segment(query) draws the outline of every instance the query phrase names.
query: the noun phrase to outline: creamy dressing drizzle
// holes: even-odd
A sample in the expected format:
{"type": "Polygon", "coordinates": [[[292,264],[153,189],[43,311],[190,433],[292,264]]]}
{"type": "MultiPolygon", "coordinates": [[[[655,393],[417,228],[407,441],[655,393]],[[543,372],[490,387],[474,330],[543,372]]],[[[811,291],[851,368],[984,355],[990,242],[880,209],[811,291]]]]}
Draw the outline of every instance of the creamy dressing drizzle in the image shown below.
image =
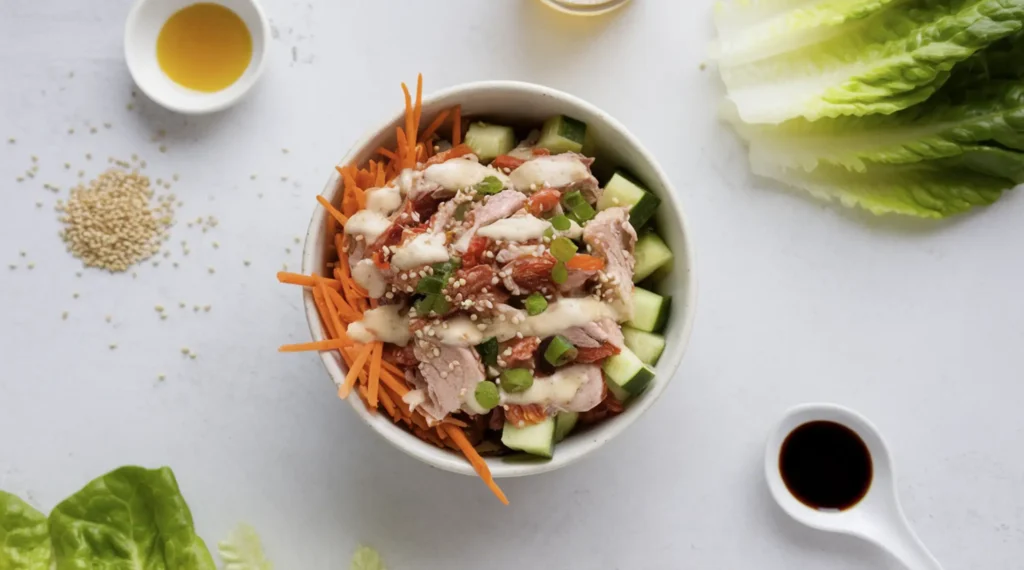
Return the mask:
{"type": "Polygon", "coordinates": [[[374,262],[370,259],[362,259],[352,269],[352,276],[355,282],[365,289],[371,298],[379,298],[385,294],[386,286],[386,280],[374,262]]]}
{"type": "Polygon", "coordinates": [[[357,212],[349,218],[344,227],[344,233],[347,235],[356,235],[363,236],[366,243],[373,243],[389,227],[391,222],[385,215],[370,209],[364,209],[357,212]]]}
{"type": "Polygon", "coordinates": [[[405,270],[430,264],[448,261],[449,255],[446,244],[446,236],[442,233],[422,233],[405,244],[393,248],[394,252],[390,261],[391,265],[399,270],[405,270]]]}
{"type": "Polygon", "coordinates": [[[381,188],[371,189],[367,191],[367,200],[366,209],[370,209],[383,215],[389,215],[398,210],[402,203],[402,193],[398,187],[392,186],[387,186],[381,188]]]}
{"type": "Polygon", "coordinates": [[[401,399],[410,407],[410,411],[414,411],[419,406],[423,404],[426,400],[426,395],[421,389],[413,389],[406,393],[401,399]]]}
{"type": "Polygon", "coordinates": [[[531,387],[522,393],[511,393],[501,392],[501,404],[516,404],[521,405],[540,404],[545,406],[554,405],[564,406],[572,401],[579,390],[589,377],[588,366],[571,366],[558,370],[549,377],[535,378],[531,387]]]}
{"type": "Polygon", "coordinates": [[[517,332],[525,337],[534,336],[542,338],[553,336],[573,327],[580,326],[606,318],[621,320],[618,310],[612,305],[590,297],[564,299],[551,303],[545,312],[534,316],[527,316],[523,311],[507,311],[505,321],[495,319],[490,325],[481,325],[464,316],[455,317],[446,321],[447,327],[435,327],[434,330],[441,343],[452,346],[474,346],[492,337],[496,337],[501,342],[515,337],[517,332]],[[518,325],[511,322],[511,317],[514,313],[525,317],[518,325]]]}
{"type": "Polygon", "coordinates": [[[579,160],[574,160],[567,157],[561,157],[557,156],[543,156],[535,158],[526,162],[514,170],[509,176],[511,183],[521,191],[528,191],[532,185],[537,189],[545,187],[561,188],[588,179],[590,175],[589,168],[579,160]]]}
{"type": "Polygon", "coordinates": [[[515,242],[522,242],[540,239],[544,236],[545,231],[551,227],[551,223],[531,215],[522,215],[498,220],[477,230],[477,235],[494,239],[515,242]]]}
{"type": "Polygon", "coordinates": [[[508,177],[494,169],[488,167],[473,160],[458,158],[430,166],[423,171],[423,177],[426,181],[440,186],[448,190],[457,190],[472,187],[479,183],[489,176],[494,176],[503,182],[507,187],[508,177]]]}
{"type": "Polygon", "coordinates": [[[409,325],[408,311],[399,305],[385,305],[365,311],[363,320],[351,323],[347,328],[346,332],[351,339],[360,343],[379,341],[387,342],[401,346],[406,346],[411,336],[409,325]]]}

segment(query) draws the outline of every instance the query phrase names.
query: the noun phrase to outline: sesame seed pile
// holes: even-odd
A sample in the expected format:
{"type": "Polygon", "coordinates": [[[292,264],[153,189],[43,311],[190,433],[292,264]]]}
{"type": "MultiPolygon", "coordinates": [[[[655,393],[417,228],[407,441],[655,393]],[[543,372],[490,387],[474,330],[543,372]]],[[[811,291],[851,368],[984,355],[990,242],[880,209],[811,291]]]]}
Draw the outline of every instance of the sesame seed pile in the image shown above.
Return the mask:
{"type": "Polygon", "coordinates": [[[161,243],[168,238],[166,229],[173,223],[174,195],[159,196],[155,200],[148,176],[111,168],[85,186],[78,186],[71,190],[70,197],[66,203],[59,203],[57,209],[64,227],[60,234],[70,252],[87,266],[101,268],[113,272],[124,272],[134,265],[149,258],[159,251],[161,243]]]}

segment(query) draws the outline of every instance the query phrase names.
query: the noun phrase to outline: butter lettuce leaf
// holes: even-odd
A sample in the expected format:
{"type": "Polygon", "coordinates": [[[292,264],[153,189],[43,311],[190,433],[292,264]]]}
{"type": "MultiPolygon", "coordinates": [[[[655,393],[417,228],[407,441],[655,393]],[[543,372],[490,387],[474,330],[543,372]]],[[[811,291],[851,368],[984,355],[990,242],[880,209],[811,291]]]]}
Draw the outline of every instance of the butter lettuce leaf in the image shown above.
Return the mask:
{"type": "Polygon", "coordinates": [[[45,516],[16,496],[0,491],[0,568],[7,570],[49,570],[52,553],[47,520],[45,516]]]}
{"type": "Polygon", "coordinates": [[[172,471],[167,467],[151,470],[127,465],[96,479],[57,506],[49,516],[50,532],[58,570],[215,570],[214,562],[204,542],[195,532],[191,513],[179,489],[172,471]]]}
{"type": "Polygon", "coordinates": [[[240,524],[226,539],[217,543],[218,553],[225,564],[223,570],[272,570],[273,566],[265,557],[260,539],[255,530],[250,525],[240,524]]]}
{"type": "Polygon", "coordinates": [[[739,117],[746,123],[776,124],[798,117],[813,120],[848,115],[890,114],[928,100],[949,78],[954,67],[990,44],[1021,31],[1024,20],[1024,0],[924,0],[862,1],[734,0],[719,10],[719,70],[739,117]],[[748,9],[751,17],[742,17],[748,9]]]}

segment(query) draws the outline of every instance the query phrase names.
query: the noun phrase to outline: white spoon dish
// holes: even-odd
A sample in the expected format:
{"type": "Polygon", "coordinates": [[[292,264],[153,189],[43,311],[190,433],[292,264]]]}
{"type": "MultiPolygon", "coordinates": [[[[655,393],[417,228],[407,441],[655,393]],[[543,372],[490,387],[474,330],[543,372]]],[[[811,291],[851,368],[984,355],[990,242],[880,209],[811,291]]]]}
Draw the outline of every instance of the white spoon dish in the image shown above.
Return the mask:
{"type": "Polygon", "coordinates": [[[803,404],[788,411],[768,438],[765,456],[765,473],[770,492],[783,511],[797,521],[816,529],[855,536],[873,543],[887,551],[911,570],[941,570],[941,566],[911,529],[904,515],[897,496],[892,461],[887,447],[878,430],[865,418],[852,410],[833,404],[803,404]],[[837,435],[846,432],[860,440],[860,447],[869,459],[865,469],[855,461],[845,462],[831,453],[837,448],[834,442],[823,448],[824,440],[803,439],[811,442],[802,461],[833,462],[831,468],[796,476],[789,472],[793,465],[806,466],[806,463],[794,462],[790,448],[799,442],[787,439],[799,428],[802,433],[819,426],[833,429],[837,435]],[[827,496],[828,486],[840,481],[848,483],[865,474],[864,488],[841,507],[823,506],[812,498],[827,496]],[[822,491],[821,485],[826,485],[824,493],[804,493],[800,487],[804,482],[822,491]],[[822,473],[828,473],[827,481],[820,481],[822,473]],[[815,443],[819,444],[818,449],[812,449],[815,443]]]}

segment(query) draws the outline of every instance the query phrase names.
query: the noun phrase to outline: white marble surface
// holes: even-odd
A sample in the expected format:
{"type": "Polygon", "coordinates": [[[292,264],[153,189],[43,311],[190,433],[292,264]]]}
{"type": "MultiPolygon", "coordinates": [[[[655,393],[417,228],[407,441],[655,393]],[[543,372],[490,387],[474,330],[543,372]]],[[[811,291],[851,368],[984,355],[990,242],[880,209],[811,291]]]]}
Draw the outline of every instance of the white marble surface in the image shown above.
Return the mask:
{"type": "Polygon", "coordinates": [[[1024,551],[1024,371],[1020,348],[1024,339],[1024,196],[1012,194],[988,210],[940,225],[871,219],[777,190],[749,177],[738,142],[713,118],[719,90],[712,72],[698,70],[711,34],[710,1],[640,0],[614,16],[581,22],[557,15],[532,1],[265,1],[276,31],[268,71],[249,99],[219,116],[185,119],[135,99],[121,53],[122,26],[130,1],[0,0],[0,355],[0,485],[46,510],[98,474],[127,463],[173,466],[203,534],[211,545],[241,519],[255,525],[280,569],[344,568],[355,543],[378,546],[392,568],[756,568],[768,570],[896,568],[866,544],[798,529],[771,504],[760,474],[762,446],[769,426],[787,407],[803,401],[832,400],[855,408],[872,418],[890,439],[908,517],[947,568],[1021,568],[1024,551]],[[584,97],[615,115],[648,145],[674,180],[691,217],[701,289],[694,338],[674,385],[639,424],[592,458],[558,473],[503,483],[513,505],[505,509],[475,480],[431,470],[381,442],[336,397],[314,355],[277,355],[275,346],[308,338],[297,291],[276,284],[272,274],[284,263],[298,267],[296,236],[302,236],[317,193],[335,161],[361,133],[400,105],[399,81],[412,81],[424,71],[428,91],[476,79],[517,79],[547,84],[584,97]],[[134,152],[148,161],[152,177],[181,176],[174,188],[183,203],[168,259],[138,269],[138,278],[84,271],[63,250],[46,182],[67,188],[79,168],[96,175],[108,156],[128,158],[134,152]],[[205,235],[184,221],[209,214],[221,224],[205,235]],[[41,174],[32,182],[14,182],[38,154],[41,174]],[[166,306],[171,317],[160,322],[153,306],[166,306]],[[199,355],[194,361],[179,354],[186,345],[199,355]],[[213,306],[209,313],[192,313],[193,304],[213,306]],[[181,256],[180,240],[187,240],[192,254],[181,256]]]}

